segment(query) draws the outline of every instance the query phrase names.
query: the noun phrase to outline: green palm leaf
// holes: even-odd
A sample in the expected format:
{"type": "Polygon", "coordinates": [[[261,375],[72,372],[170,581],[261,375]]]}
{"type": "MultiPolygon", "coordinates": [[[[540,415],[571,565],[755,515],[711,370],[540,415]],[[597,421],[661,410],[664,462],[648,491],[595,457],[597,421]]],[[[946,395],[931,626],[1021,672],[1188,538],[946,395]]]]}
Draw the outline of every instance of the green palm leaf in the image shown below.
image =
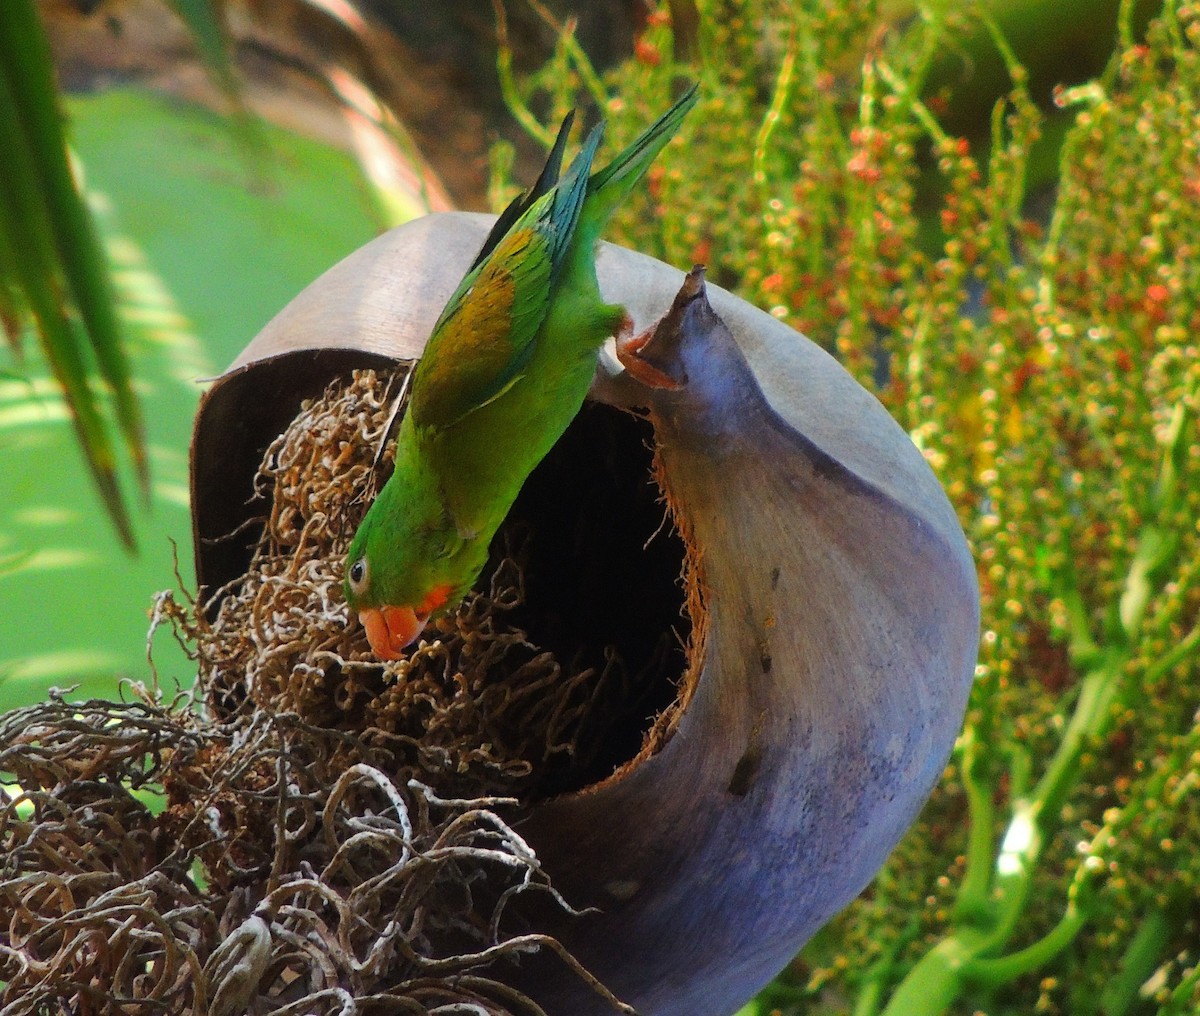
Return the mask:
{"type": "Polygon", "coordinates": [[[113,414],[146,494],[149,482],[142,420],[121,342],[109,286],[106,262],[90,217],[72,179],[58,107],[49,48],[31,0],[7,0],[0,9],[0,151],[6,152],[0,179],[0,317],[12,343],[19,342],[18,322],[28,313],[34,319],[49,362],[65,394],[86,460],[122,542],[133,549],[134,537],[118,478],[115,450],[103,396],[93,380],[100,377],[111,396],[113,414]]]}

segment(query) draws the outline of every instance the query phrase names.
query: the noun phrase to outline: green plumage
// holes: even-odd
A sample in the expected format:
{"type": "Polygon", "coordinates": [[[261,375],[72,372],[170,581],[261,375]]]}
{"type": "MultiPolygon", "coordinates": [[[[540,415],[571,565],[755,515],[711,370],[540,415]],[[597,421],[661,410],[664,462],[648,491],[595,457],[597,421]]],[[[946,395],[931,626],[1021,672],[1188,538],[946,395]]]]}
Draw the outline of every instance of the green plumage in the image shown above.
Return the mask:
{"type": "Polygon", "coordinates": [[[603,132],[603,122],[592,131],[561,180],[556,179],[571,118],[566,119],[540,180],[501,215],[474,263],[443,311],[413,375],[410,404],[398,431],[395,471],[372,505],[350,546],[345,595],[353,610],[426,604],[435,590],[446,591],[445,608],[452,608],[470,588],[485,563],[490,542],[528,476],[577,414],[593,377],[601,344],[625,321],[624,307],[603,302],[596,279],[594,248],[606,223],[674,133],[697,98],[695,86],[603,170],[588,175],[603,132]]]}

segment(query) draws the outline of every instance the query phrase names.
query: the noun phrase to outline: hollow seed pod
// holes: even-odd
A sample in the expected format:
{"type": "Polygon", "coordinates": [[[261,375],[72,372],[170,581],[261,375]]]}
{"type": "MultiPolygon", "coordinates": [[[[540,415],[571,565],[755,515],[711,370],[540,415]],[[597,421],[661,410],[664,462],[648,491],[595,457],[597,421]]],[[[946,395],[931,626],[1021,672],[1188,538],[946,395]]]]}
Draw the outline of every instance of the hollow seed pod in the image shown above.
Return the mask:
{"type": "MultiPolygon", "coordinates": [[[[605,750],[557,794],[523,803],[518,828],[537,852],[552,882],[582,916],[547,914],[548,928],[603,984],[647,1016],[731,1013],[788,961],[808,937],[866,885],[913,819],[942,771],[963,717],[977,649],[979,613],[974,569],[956,516],[923,458],[886,411],[822,350],[775,319],[716,287],[638,253],[605,244],[597,261],[604,298],[625,305],[639,330],[658,325],[641,354],[680,383],[675,389],[649,389],[602,363],[592,401],[524,489],[514,510],[546,536],[535,552],[543,578],[528,588],[522,621],[562,658],[616,644],[633,681],[629,709],[613,727],[605,750]]],[[[247,551],[225,537],[246,520],[255,462],[302,401],[351,368],[418,356],[438,314],[486,234],[488,217],[454,213],[427,217],[387,233],[328,271],[269,323],[205,397],[195,426],[192,471],[197,568],[201,585],[214,590],[239,574],[247,551]]],[[[514,975],[552,1016],[605,1011],[599,997],[536,956],[514,975]]]]}

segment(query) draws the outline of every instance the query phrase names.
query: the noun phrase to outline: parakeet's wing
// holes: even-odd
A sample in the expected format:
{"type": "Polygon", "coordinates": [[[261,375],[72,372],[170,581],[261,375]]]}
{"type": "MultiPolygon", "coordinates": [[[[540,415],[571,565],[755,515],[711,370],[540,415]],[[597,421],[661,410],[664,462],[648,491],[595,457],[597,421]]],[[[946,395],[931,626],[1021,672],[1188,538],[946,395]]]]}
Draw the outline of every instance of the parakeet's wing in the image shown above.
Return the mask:
{"type": "Polygon", "coordinates": [[[532,351],[533,342],[547,312],[552,264],[545,238],[535,229],[521,228],[506,236],[475,278],[473,285],[441,319],[414,373],[409,413],[419,427],[447,428],[503,393],[519,376],[532,351]]]}
{"type": "MultiPolygon", "coordinates": [[[[458,290],[467,289],[476,270],[492,252],[520,218],[527,212],[537,200],[552,190],[558,183],[564,151],[575,115],[573,110],[567,113],[563,120],[547,160],[539,177],[529,189],[512,200],[497,219],[472,263],[467,275],[458,290]]],[[[453,303],[453,296],[448,303],[453,303]]]]}
{"type": "Polygon", "coordinates": [[[549,307],[554,282],[576,227],[586,191],[591,162],[600,139],[601,128],[594,129],[558,187],[539,198],[521,215],[480,264],[473,268],[446,307],[414,372],[409,412],[418,427],[448,428],[476,409],[496,399],[520,378],[549,307]]]}

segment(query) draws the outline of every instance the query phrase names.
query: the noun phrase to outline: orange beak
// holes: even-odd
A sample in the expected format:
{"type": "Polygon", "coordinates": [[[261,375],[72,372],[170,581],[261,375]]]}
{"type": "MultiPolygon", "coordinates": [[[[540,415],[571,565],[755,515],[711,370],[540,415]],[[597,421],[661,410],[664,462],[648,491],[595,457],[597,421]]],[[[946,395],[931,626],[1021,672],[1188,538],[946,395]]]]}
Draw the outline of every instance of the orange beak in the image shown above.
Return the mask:
{"type": "Polygon", "coordinates": [[[372,650],[381,660],[393,660],[402,656],[405,648],[418,638],[428,619],[429,612],[419,612],[407,607],[384,606],[380,608],[367,608],[360,611],[358,616],[366,632],[372,650]]]}

